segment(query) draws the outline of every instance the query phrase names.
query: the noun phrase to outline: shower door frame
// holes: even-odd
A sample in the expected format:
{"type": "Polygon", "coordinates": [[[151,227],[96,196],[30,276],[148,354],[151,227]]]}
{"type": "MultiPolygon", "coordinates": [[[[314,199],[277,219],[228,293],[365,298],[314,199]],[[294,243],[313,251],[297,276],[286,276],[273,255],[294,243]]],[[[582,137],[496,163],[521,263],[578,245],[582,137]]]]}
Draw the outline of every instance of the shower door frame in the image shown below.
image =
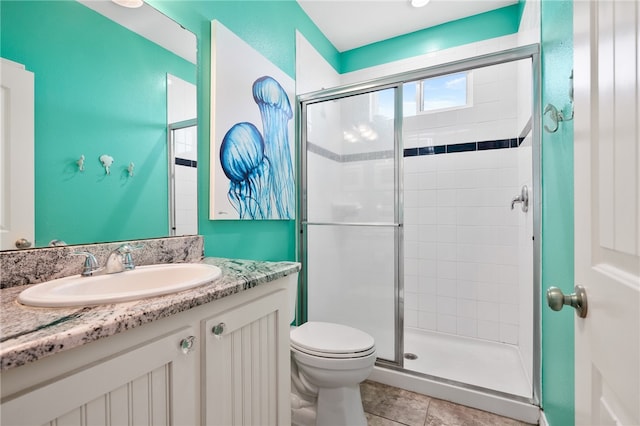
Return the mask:
{"type": "Polygon", "coordinates": [[[167,129],[168,164],[168,168],[169,172],[168,176],[169,210],[169,236],[176,236],[176,200],[175,177],[175,161],[176,157],[175,150],[175,131],[198,126],[197,119],[195,118],[168,124],[167,129]]]}
{"type": "MultiPolygon", "coordinates": [[[[300,165],[298,171],[300,186],[298,201],[297,229],[299,233],[298,246],[299,259],[303,265],[300,281],[300,298],[304,302],[298,304],[299,310],[296,316],[298,323],[307,320],[306,305],[308,277],[306,268],[307,260],[307,207],[306,203],[307,185],[307,138],[306,125],[308,105],[387,89],[395,87],[394,135],[395,187],[395,199],[396,203],[394,215],[396,230],[395,244],[394,307],[396,315],[395,324],[395,353],[397,362],[378,360],[376,365],[444,383],[463,387],[469,389],[534,405],[539,405],[541,385],[541,312],[541,210],[541,102],[540,47],[538,43],[523,46],[405,72],[357,83],[302,94],[297,96],[298,132],[300,139],[300,165]],[[402,160],[403,150],[402,130],[403,122],[403,84],[428,78],[526,59],[531,59],[532,98],[531,103],[532,164],[533,189],[530,207],[533,212],[533,293],[532,297],[533,311],[533,341],[532,398],[527,398],[473,385],[415,372],[403,368],[404,324],[404,311],[403,260],[403,164],[402,160]]],[[[341,225],[360,225],[355,223],[341,225]]]]}

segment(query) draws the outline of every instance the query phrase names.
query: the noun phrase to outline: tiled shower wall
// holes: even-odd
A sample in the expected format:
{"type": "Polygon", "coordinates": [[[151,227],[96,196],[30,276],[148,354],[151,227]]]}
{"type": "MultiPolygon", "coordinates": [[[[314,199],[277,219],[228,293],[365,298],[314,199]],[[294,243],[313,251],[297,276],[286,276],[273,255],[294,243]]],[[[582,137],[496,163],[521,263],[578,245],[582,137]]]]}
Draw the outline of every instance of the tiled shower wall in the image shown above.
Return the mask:
{"type": "Polygon", "coordinates": [[[510,200],[517,193],[518,163],[518,148],[511,148],[438,155],[430,155],[404,158],[405,188],[404,194],[405,230],[404,238],[405,260],[405,326],[516,344],[518,340],[519,308],[518,271],[518,209],[510,211],[510,200]]]}
{"type": "Polygon", "coordinates": [[[405,118],[404,200],[404,254],[405,326],[421,329],[514,344],[523,340],[521,312],[527,302],[521,296],[527,292],[521,289],[520,264],[532,261],[519,255],[525,232],[521,232],[520,221],[524,214],[517,204],[515,210],[510,210],[510,201],[519,193],[522,182],[520,167],[531,167],[531,150],[518,144],[530,111],[519,111],[520,105],[528,106],[529,102],[518,102],[518,93],[527,95],[528,75],[518,76],[519,64],[511,63],[472,71],[473,93],[473,107],[405,118]],[[416,155],[430,150],[424,147],[435,146],[436,155],[416,155]],[[463,147],[470,151],[454,152],[463,147]]]}

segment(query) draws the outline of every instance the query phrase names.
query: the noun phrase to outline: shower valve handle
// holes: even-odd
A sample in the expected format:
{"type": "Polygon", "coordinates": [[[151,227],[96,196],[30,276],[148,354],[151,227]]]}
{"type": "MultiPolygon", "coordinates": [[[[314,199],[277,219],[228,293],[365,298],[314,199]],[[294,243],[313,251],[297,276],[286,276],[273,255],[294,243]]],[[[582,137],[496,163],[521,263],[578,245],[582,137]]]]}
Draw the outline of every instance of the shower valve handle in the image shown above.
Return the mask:
{"type": "Polygon", "coordinates": [[[528,187],[524,184],[521,189],[521,193],[517,196],[512,199],[511,204],[511,210],[515,210],[514,209],[516,203],[521,203],[521,208],[523,212],[527,212],[528,210],[529,199],[528,192],[528,187]]]}

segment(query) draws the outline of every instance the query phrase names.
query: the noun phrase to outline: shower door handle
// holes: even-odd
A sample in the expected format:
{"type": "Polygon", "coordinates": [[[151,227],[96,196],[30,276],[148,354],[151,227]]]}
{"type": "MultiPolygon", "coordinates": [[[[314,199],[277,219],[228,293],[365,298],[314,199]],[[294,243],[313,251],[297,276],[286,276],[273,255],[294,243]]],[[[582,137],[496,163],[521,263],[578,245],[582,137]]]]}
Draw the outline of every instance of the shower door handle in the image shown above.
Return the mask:
{"type": "Polygon", "coordinates": [[[511,210],[513,210],[515,206],[516,203],[521,203],[521,208],[523,212],[527,212],[528,210],[529,198],[528,191],[528,187],[524,184],[521,189],[521,193],[517,196],[512,199],[511,204],[511,210]]]}

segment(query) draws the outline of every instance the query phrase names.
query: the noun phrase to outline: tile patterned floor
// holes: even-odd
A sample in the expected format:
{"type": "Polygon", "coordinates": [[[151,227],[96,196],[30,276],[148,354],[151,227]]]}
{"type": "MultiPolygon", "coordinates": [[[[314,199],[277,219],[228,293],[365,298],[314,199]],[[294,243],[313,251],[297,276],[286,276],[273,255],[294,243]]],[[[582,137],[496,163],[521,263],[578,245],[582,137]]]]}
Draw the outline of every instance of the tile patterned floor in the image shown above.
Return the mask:
{"type": "Polygon", "coordinates": [[[490,413],[422,395],[371,381],[366,381],[361,384],[361,393],[365,412],[369,426],[505,426],[529,426],[529,424],[490,413]]]}

